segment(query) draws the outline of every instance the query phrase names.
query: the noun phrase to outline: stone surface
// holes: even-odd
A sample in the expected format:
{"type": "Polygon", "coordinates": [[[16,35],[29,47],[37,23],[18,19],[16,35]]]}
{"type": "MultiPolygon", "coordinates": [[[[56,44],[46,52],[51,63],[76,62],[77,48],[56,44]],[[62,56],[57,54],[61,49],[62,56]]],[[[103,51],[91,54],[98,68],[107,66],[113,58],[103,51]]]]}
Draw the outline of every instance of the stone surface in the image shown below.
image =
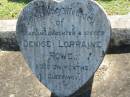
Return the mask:
{"type": "MultiPolygon", "coordinates": [[[[39,82],[32,73],[31,70],[28,69],[26,65],[27,65],[21,53],[19,52],[9,52],[1,51],[0,54],[0,97],[12,97],[10,96],[19,97],[51,97],[51,92],[40,83],[39,82]]],[[[92,92],[90,97],[129,97],[130,95],[130,53],[126,53],[124,54],[110,54],[106,55],[103,62],[95,74],[93,81],[92,92]]],[[[81,94],[87,90],[81,89],[78,95],[83,95],[81,94]]],[[[85,97],[83,96],[79,96],[80,97],[85,97]]],[[[77,96],[73,96],[73,97],[77,97],[77,96]]]]}
{"type": "Polygon", "coordinates": [[[29,66],[38,79],[54,93],[60,97],[65,97],[70,95],[75,92],[89,80],[95,72],[99,66],[102,61],[109,43],[110,37],[111,27],[106,15],[103,11],[94,1],[86,0],[65,0],[61,1],[53,0],[35,0],[28,4],[23,10],[18,20],[17,25],[16,33],[19,45],[24,56],[29,66]]]}

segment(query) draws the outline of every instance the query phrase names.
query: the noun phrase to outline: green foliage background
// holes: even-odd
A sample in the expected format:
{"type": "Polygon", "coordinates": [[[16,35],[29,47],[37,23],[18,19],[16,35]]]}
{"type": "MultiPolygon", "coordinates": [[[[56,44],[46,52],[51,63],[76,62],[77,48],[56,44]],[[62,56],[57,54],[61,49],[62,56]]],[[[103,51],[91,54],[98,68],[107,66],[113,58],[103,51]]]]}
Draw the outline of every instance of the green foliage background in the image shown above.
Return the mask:
{"type": "MultiPolygon", "coordinates": [[[[26,4],[32,0],[0,0],[0,19],[13,19],[17,18],[19,13],[26,4]]],[[[130,0],[96,0],[99,4],[103,6],[103,7],[109,15],[122,15],[130,13],[130,0]]]]}

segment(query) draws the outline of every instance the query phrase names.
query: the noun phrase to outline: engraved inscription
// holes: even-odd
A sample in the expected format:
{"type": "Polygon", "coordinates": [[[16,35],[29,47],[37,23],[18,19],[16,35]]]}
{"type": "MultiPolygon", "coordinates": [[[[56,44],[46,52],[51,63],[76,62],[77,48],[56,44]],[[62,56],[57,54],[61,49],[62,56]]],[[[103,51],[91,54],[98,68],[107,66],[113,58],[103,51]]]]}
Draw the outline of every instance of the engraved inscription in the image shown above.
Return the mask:
{"type": "Polygon", "coordinates": [[[66,97],[70,95],[76,91],[90,79],[97,69],[102,61],[106,51],[110,38],[110,32],[111,30],[110,25],[105,13],[103,11],[94,1],[88,0],[65,0],[58,2],[55,0],[34,0],[26,6],[19,17],[17,25],[17,39],[21,50],[28,64],[32,71],[40,81],[44,84],[53,92],[60,97],[66,97]]]}

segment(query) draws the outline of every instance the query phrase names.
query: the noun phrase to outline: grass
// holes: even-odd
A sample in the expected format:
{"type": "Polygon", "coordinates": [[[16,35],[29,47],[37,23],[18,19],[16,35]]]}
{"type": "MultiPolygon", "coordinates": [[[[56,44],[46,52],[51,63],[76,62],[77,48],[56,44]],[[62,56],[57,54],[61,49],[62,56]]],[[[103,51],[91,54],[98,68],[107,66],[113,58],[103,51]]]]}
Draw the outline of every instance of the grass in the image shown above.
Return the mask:
{"type": "Polygon", "coordinates": [[[10,1],[6,0],[0,0],[0,19],[12,19],[17,18],[19,13],[26,4],[26,2],[22,2],[23,1],[21,0],[21,2],[15,2],[10,1]]]}
{"type": "Polygon", "coordinates": [[[106,11],[109,15],[122,15],[130,13],[130,0],[97,0],[99,4],[103,6],[106,11]]]}
{"type": "MultiPolygon", "coordinates": [[[[29,1],[30,0],[0,0],[0,19],[13,19],[17,18],[19,13],[22,9],[29,1]]],[[[130,12],[130,0],[96,0],[99,4],[103,6],[103,7],[109,15],[122,15],[126,14],[130,12]]]]}

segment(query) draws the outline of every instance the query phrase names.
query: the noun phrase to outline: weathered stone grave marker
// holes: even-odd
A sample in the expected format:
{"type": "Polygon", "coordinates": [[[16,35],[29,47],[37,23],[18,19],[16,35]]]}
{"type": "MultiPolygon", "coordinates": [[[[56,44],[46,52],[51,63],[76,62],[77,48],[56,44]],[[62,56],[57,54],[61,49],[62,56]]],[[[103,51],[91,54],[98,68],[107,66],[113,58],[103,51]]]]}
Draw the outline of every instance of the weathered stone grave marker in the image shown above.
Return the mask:
{"type": "Polygon", "coordinates": [[[108,20],[104,12],[94,1],[88,0],[34,0],[25,7],[21,13],[18,20],[17,25],[17,39],[21,50],[29,66],[38,79],[54,93],[58,96],[61,97],[69,96],[77,90],[86,83],[95,72],[99,66],[102,61],[109,43],[110,37],[111,28],[108,20]]]}

